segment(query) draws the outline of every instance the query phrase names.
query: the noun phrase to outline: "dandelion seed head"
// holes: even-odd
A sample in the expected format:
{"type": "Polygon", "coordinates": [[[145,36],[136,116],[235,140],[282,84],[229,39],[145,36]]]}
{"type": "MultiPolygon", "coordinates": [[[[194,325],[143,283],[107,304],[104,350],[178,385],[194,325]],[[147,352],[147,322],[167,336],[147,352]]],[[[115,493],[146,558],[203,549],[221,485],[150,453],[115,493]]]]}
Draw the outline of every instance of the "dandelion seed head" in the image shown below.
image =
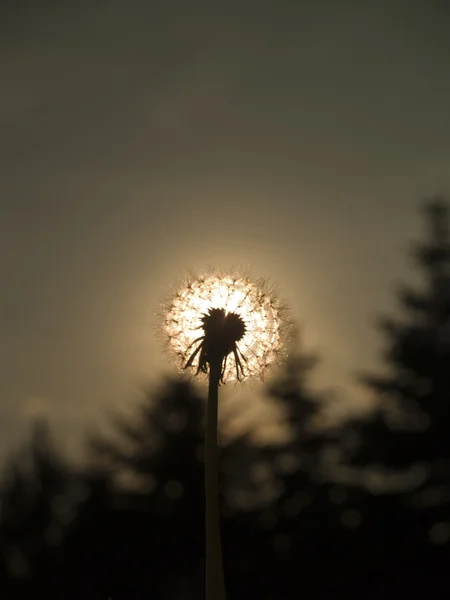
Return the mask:
{"type": "MultiPolygon", "coordinates": [[[[163,314],[163,334],[169,350],[174,356],[179,369],[183,370],[199,343],[198,339],[205,334],[205,327],[213,329],[216,323],[226,323],[229,340],[224,339],[223,343],[229,353],[224,364],[223,382],[232,382],[237,380],[236,360],[234,353],[230,351],[231,343],[235,344],[243,358],[242,379],[263,378],[268,368],[284,357],[288,332],[290,327],[285,308],[279,301],[275,290],[271,288],[266,280],[251,281],[247,276],[240,274],[223,274],[212,271],[199,276],[191,276],[182,283],[164,307],[163,314]]],[[[198,368],[199,355],[190,366],[198,368]]]]}

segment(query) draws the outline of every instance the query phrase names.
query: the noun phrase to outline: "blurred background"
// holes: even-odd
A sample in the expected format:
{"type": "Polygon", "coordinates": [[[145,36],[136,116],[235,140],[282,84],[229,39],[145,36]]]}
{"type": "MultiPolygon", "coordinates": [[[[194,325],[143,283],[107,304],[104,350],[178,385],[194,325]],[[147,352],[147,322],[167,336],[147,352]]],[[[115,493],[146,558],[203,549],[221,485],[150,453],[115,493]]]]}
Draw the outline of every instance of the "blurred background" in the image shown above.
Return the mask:
{"type": "Polygon", "coordinates": [[[229,598],[387,598],[415,592],[438,598],[449,594],[450,492],[449,484],[450,308],[449,184],[450,180],[450,10],[445,1],[355,1],[139,2],[31,2],[16,0],[0,7],[0,459],[0,597],[201,599],[204,580],[203,445],[205,389],[179,377],[155,336],[160,305],[190,269],[242,267],[275,283],[298,328],[288,359],[267,383],[222,390],[220,413],[222,536],[229,598]]]}

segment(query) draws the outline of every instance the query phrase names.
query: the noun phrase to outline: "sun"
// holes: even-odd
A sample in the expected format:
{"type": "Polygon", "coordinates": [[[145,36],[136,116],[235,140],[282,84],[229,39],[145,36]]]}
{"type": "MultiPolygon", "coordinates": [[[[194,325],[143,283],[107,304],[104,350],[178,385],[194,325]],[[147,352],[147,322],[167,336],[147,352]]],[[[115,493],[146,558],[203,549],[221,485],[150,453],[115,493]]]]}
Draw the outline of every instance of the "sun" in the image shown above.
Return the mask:
{"type": "Polygon", "coordinates": [[[284,352],[288,322],[286,316],[286,309],[279,301],[275,292],[265,280],[251,281],[248,277],[238,274],[221,274],[213,272],[202,275],[189,277],[178,289],[165,307],[163,329],[170,350],[175,356],[180,369],[194,367],[200,372],[207,373],[201,366],[201,354],[195,352],[204,336],[202,334],[209,315],[220,312],[229,322],[238,320],[243,324],[235,343],[236,353],[230,349],[224,359],[222,378],[223,382],[232,382],[238,379],[263,378],[268,368],[278,361],[284,352]]]}

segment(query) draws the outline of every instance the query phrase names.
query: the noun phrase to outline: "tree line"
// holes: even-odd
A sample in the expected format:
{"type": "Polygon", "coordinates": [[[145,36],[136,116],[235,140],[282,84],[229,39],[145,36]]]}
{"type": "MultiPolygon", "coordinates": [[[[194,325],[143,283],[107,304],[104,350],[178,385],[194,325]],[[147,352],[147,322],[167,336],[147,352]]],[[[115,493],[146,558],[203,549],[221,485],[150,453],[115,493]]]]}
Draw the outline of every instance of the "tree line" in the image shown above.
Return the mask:
{"type": "MultiPolygon", "coordinates": [[[[421,275],[421,285],[399,287],[397,314],[380,318],[379,327],[385,343],[383,370],[360,375],[360,383],[377,397],[376,407],[369,415],[327,427],[317,427],[318,416],[330,400],[311,386],[308,378],[317,360],[297,345],[278,376],[263,388],[267,398],[283,408],[287,436],[280,443],[256,443],[251,429],[223,442],[220,451],[220,494],[225,577],[229,599],[363,598],[372,600],[416,593],[434,598],[450,596],[450,257],[449,208],[444,198],[433,198],[423,206],[424,240],[415,243],[412,254],[421,275]]],[[[167,378],[158,389],[150,389],[132,418],[115,417],[111,436],[94,435],[89,441],[90,459],[81,469],[64,460],[45,421],[35,423],[26,453],[6,463],[0,490],[0,597],[9,600],[32,598],[101,600],[118,599],[197,600],[204,597],[204,399],[201,391],[184,379],[167,378]]]]}

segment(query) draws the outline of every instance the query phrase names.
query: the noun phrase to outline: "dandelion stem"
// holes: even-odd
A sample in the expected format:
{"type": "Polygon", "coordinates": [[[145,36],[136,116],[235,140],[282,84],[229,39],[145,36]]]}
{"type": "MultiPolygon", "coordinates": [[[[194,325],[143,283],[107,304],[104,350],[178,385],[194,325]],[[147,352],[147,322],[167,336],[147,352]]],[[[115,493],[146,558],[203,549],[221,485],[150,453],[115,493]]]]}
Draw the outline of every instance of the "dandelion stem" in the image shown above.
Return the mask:
{"type": "Polygon", "coordinates": [[[218,390],[222,365],[222,357],[210,361],[209,385],[207,409],[205,472],[206,492],[206,600],[226,600],[224,584],[220,531],[218,476],[218,454],[217,439],[218,417],[218,390]]]}

